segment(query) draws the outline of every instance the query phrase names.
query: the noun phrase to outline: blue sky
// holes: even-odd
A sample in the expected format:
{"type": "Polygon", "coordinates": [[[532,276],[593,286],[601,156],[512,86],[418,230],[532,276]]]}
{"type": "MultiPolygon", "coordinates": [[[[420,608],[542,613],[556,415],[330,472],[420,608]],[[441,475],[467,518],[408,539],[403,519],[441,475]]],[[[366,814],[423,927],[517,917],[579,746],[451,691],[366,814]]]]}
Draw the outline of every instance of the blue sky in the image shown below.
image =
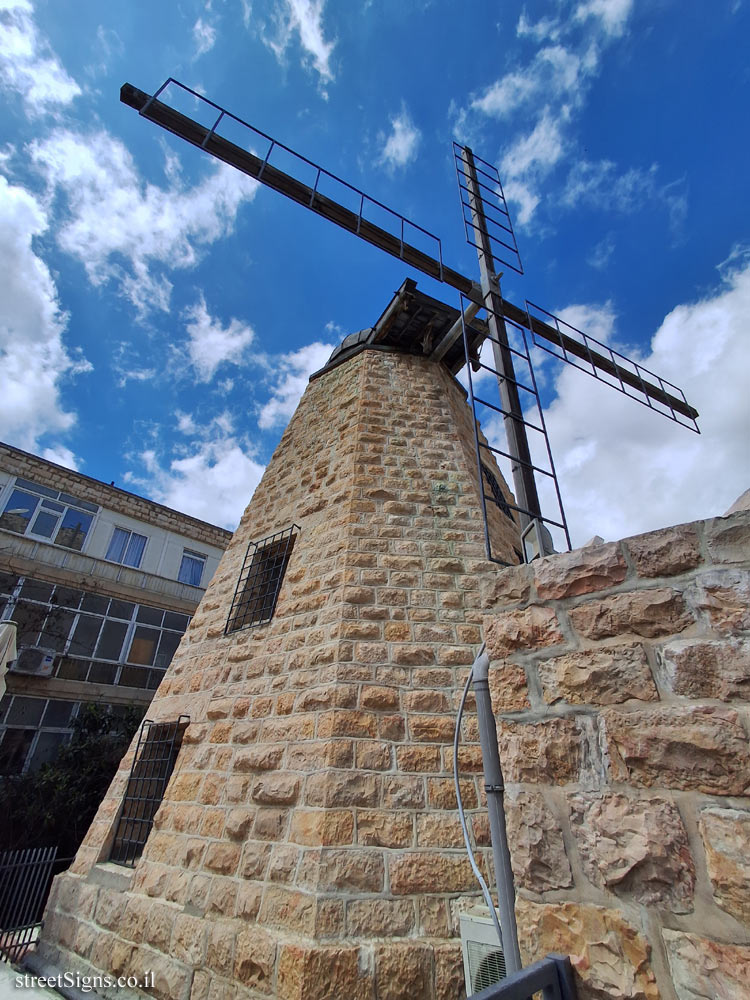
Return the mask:
{"type": "Polygon", "coordinates": [[[475,253],[464,241],[450,140],[464,140],[501,170],[526,273],[503,278],[503,294],[521,304],[527,297],[677,383],[701,413],[699,437],[540,353],[537,373],[574,543],[598,534],[610,538],[723,511],[750,483],[750,378],[746,347],[750,325],[750,175],[747,169],[750,13],[744,0],[705,3],[670,0],[551,0],[541,3],[429,0],[251,0],[111,5],[0,0],[0,86],[3,92],[0,156],[0,439],[220,524],[234,527],[307,381],[345,334],[372,324],[408,274],[423,290],[457,306],[457,295],[165,133],[118,102],[123,81],[152,93],[170,74],[439,235],[446,263],[476,275],[475,253]]]}

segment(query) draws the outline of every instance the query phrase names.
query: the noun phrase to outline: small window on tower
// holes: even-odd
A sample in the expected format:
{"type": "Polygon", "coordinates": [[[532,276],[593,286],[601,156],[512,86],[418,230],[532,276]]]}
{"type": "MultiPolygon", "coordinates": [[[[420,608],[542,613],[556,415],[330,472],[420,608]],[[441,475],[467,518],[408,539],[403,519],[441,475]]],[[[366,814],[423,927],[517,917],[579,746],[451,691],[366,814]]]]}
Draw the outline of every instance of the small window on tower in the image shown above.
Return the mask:
{"type": "Polygon", "coordinates": [[[190,720],[188,716],[180,716],[176,721],[157,723],[145,719],[141,729],[131,772],[117,824],[109,861],[132,867],[140,857],[153,825],[154,817],[161,803],[180,749],[184,732],[190,720]]]}
{"type": "Polygon", "coordinates": [[[226,633],[263,624],[271,620],[274,613],[280,589],[296,538],[295,532],[300,530],[298,526],[293,525],[288,529],[255,543],[251,541],[247,551],[226,628],[226,633]]]}
{"type": "Polygon", "coordinates": [[[488,483],[492,492],[491,498],[507,517],[512,520],[512,514],[502,490],[495,476],[488,466],[482,463],[482,468],[484,476],[488,483]]]}

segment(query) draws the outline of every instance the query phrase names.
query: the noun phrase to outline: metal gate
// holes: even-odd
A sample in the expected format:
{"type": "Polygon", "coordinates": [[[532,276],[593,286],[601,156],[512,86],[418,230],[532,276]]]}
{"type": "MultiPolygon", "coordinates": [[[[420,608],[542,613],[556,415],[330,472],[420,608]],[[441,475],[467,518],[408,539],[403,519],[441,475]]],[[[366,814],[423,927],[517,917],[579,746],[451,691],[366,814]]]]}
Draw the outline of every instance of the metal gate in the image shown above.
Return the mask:
{"type": "Polygon", "coordinates": [[[42,922],[43,911],[50,889],[58,847],[46,847],[0,852],[0,961],[15,963],[21,959],[26,951],[35,941],[42,922]]]}

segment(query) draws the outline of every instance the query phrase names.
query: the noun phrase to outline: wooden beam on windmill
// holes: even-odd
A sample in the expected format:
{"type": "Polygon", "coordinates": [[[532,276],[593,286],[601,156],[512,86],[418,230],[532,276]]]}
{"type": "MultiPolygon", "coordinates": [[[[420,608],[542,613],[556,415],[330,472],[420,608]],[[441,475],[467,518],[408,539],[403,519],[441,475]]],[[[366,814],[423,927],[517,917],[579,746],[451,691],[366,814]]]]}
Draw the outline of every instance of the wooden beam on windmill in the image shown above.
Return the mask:
{"type": "MultiPolygon", "coordinates": [[[[174,79],[170,77],[152,96],[127,83],[122,86],[119,99],[149,120],[421,272],[456,289],[461,295],[461,309],[452,325],[437,339],[431,336],[419,340],[422,351],[446,364],[461,336],[465,343],[465,360],[479,366],[479,349],[485,336],[491,340],[503,418],[509,450],[501,453],[510,459],[518,502],[515,509],[522,523],[532,528],[546,523],[563,529],[570,545],[525,332],[531,333],[532,343],[697,433],[697,410],[688,403],[680,389],[529,301],[522,308],[502,297],[494,262],[500,261],[523,273],[502,187],[494,167],[474,155],[467,147],[454,143],[454,153],[465,183],[459,182],[467,194],[464,217],[468,240],[478,249],[481,284],[443,263],[442,244],[437,236],[174,79]],[[544,434],[560,509],[561,523],[541,514],[535,476],[541,471],[524,443],[526,426],[544,434]],[[201,123],[159,99],[171,85],[209,115],[209,124],[201,123]],[[517,388],[527,389],[536,397],[540,418],[538,427],[524,418],[517,388]],[[314,180],[311,184],[269,162],[277,152],[314,180]],[[487,214],[488,195],[499,193],[501,217],[493,234],[487,214]],[[515,378],[513,355],[521,356],[529,365],[531,387],[515,378]],[[507,326],[522,332],[525,342],[520,352],[513,351],[507,335],[507,326]],[[242,144],[224,134],[229,126],[244,133],[242,144]],[[265,156],[256,155],[249,146],[265,147],[265,156]],[[510,262],[499,256],[496,247],[511,254],[510,262]],[[486,321],[474,318],[479,310],[487,313],[486,321]],[[325,190],[338,190],[340,198],[332,198],[325,190]],[[477,176],[477,161],[485,176],[477,176]],[[378,216],[377,224],[368,214],[378,216]],[[345,196],[351,207],[341,202],[345,196]]],[[[532,557],[550,549],[544,532],[539,530],[532,557]]],[[[492,498],[485,491],[478,443],[478,477],[484,503],[492,498]]],[[[493,559],[488,537],[488,557],[493,559]]],[[[458,369],[454,363],[450,367],[454,375],[458,369]]]]}

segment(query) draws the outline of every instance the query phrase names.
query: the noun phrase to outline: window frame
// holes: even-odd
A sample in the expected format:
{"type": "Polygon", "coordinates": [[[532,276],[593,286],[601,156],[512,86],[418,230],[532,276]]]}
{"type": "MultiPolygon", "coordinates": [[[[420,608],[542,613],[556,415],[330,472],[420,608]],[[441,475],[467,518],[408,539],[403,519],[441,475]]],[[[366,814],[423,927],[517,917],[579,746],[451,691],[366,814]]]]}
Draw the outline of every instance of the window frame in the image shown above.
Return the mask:
{"type": "Polygon", "coordinates": [[[87,501],[82,501],[62,491],[58,491],[16,476],[11,483],[4,499],[0,520],[6,515],[16,492],[37,501],[30,512],[23,531],[1,524],[0,529],[20,536],[58,546],[70,551],[83,552],[90,537],[101,507],[87,501]],[[64,529],[64,523],[71,513],[88,520],[80,547],[57,540],[64,529]],[[54,524],[49,533],[33,530],[33,526],[43,513],[54,520],[54,524]]]}
{"type": "Polygon", "coordinates": [[[112,533],[105,555],[104,560],[133,569],[139,570],[149,542],[149,536],[140,534],[133,529],[127,528],[120,525],[114,525],[112,533]],[[143,545],[139,554],[137,563],[126,562],[125,559],[131,544],[134,538],[143,539],[143,545]],[[110,554],[116,539],[117,532],[123,532],[128,536],[125,542],[121,559],[116,558],[110,554]]]}
{"type": "Polygon", "coordinates": [[[147,719],[142,723],[128,781],[113,831],[113,838],[108,858],[109,862],[133,868],[141,856],[152,829],[155,815],[164,798],[190,719],[188,715],[180,715],[176,721],[157,722],[147,719]]]}
{"type": "Polygon", "coordinates": [[[206,554],[185,548],[183,552],[180,567],[178,574],[178,582],[182,583],[189,586],[201,587],[202,582],[208,558],[206,554]],[[182,579],[183,569],[185,565],[186,559],[201,564],[201,568],[197,583],[193,583],[189,580],[182,579]]]}
{"type": "Polygon", "coordinates": [[[237,631],[264,625],[272,620],[289,563],[300,528],[294,523],[288,528],[275,533],[257,542],[249,542],[225,627],[225,634],[232,634],[237,631]]]}

